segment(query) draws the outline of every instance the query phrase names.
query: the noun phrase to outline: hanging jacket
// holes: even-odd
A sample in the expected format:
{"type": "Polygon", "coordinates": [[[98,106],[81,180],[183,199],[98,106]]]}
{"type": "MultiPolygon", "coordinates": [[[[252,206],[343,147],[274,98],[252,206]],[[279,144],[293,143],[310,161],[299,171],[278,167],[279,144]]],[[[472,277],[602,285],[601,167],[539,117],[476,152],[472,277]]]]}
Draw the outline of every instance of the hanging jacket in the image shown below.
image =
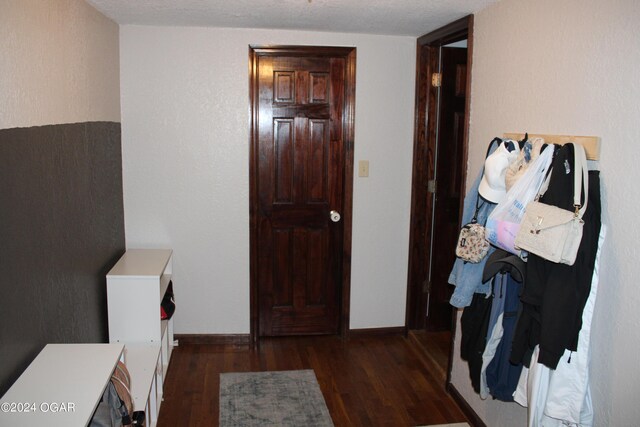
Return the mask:
{"type": "MultiPolygon", "coordinates": [[[[485,348],[482,357],[482,365],[480,375],[480,389],[479,393],[481,398],[485,399],[489,397],[489,388],[487,384],[487,380],[486,371],[488,366],[494,358],[497,349],[502,339],[503,333],[502,322],[502,318],[504,311],[505,294],[504,289],[506,282],[506,275],[498,273],[494,277],[490,279],[492,283],[492,299],[491,311],[488,328],[488,334],[485,348]]],[[[502,250],[498,249],[494,254],[502,250]]]]}
{"type": "Polygon", "coordinates": [[[526,269],[525,263],[519,257],[501,249],[497,249],[487,260],[483,273],[483,282],[493,280],[493,298],[489,330],[489,335],[483,356],[483,362],[480,379],[480,398],[485,399],[491,394],[496,398],[506,401],[511,401],[521,370],[521,366],[514,366],[509,363],[509,358],[516,318],[521,306],[519,296],[526,269]]]}
{"type": "Polygon", "coordinates": [[[522,364],[515,365],[509,362],[517,316],[521,306],[519,296],[522,286],[509,273],[506,278],[505,295],[504,312],[502,318],[502,324],[503,334],[492,361],[487,367],[486,374],[487,385],[492,396],[497,399],[508,402],[513,401],[513,394],[517,386],[522,369],[522,364]]]}
{"type": "Polygon", "coordinates": [[[528,408],[527,425],[531,427],[562,427],[569,426],[592,427],[594,415],[589,380],[589,368],[591,353],[590,342],[591,326],[598,288],[599,276],[599,265],[602,247],[605,238],[606,230],[602,225],[597,244],[597,252],[589,295],[582,314],[582,328],[579,333],[577,351],[565,350],[555,370],[550,369],[546,366],[538,362],[539,347],[534,348],[529,369],[524,367],[514,395],[514,400],[521,405],[528,408]]]}
{"type": "Polygon", "coordinates": [[[472,298],[472,303],[464,309],[461,318],[461,344],[460,353],[461,359],[466,360],[469,366],[469,373],[472,385],[477,394],[480,392],[480,381],[482,362],[482,358],[485,348],[492,303],[492,297],[479,294],[474,294],[472,298]]]}
{"type": "MultiPolygon", "coordinates": [[[[482,283],[482,273],[487,259],[496,248],[491,247],[488,254],[483,260],[478,263],[471,263],[467,262],[457,257],[447,282],[454,285],[455,289],[450,300],[450,304],[457,308],[461,308],[469,306],[475,293],[481,293],[487,295],[491,294],[491,288],[490,283],[482,283]]],[[[466,224],[470,222],[474,216],[478,194],[478,188],[483,176],[482,169],[465,197],[462,220],[462,224],[466,224]]],[[[490,213],[497,205],[481,199],[481,205],[478,211],[477,220],[478,223],[484,225],[490,213]]],[[[498,147],[501,140],[496,138],[492,142],[488,151],[491,153],[498,147]]]]}

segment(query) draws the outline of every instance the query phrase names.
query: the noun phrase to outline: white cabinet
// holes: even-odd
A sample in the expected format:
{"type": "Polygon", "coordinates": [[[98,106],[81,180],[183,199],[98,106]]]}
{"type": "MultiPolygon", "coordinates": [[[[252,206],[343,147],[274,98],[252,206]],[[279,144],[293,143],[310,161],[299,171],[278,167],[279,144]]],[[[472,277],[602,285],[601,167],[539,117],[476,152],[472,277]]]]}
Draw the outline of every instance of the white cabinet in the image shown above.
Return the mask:
{"type": "Polygon", "coordinates": [[[146,420],[145,425],[153,427],[157,424],[160,407],[162,400],[164,376],[162,364],[162,360],[160,356],[160,345],[155,343],[126,343],[124,351],[124,360],[131,377],[131,393],[135,411],[141,410],[145,411],[146,420]]]}
{"type": "Polygon", "coordinates": [[[107,275],[107,286],[109,339],[111,343],[125,343],[124,360],[131,375],[132,389],[135,410],[145,410],[147,418],[147,426],[155,426],[162,401],[162,388],[174,344],[173,331],[173,320],[160,320],[160,304],[172,276],[172,251],[159,249],[129,249],[110,271],[107,275]]]}
{"type": "Polygon", "coordinates": [[[90,420],[118,361],[123,351],[123,344],[47,344],[30,365],[1,399],[0,426],[85,426],[90,420]]]}

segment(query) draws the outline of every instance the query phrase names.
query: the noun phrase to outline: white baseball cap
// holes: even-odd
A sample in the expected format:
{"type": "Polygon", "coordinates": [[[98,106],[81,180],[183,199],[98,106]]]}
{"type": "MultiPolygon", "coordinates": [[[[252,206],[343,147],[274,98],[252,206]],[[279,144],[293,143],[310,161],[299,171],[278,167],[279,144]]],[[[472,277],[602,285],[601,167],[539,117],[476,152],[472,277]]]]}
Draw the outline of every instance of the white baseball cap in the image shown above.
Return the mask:
{"type": "Polygon", "coordinates": [[[506,195],[506,186],[505,177],[507,169],[511,163],[515,161],[519,154],[519,146],[517,142],[509,140],[504,140],[498,147],[485,161],[484,173],[478,189],[480,195],[486,200],[492,203],[498,203],[503,200],[506,195]],[[510,143],[515,148],[510,152],[506,145],[510,143]]]}

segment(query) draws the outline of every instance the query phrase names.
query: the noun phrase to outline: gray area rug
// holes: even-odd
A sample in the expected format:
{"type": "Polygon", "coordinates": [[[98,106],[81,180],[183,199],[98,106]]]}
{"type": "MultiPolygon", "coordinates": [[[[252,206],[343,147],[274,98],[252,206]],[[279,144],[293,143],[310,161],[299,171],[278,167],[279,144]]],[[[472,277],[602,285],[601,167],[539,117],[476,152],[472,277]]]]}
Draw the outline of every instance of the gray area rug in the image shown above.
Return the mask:
{"type": "Polygon", "coordinates": [[[220,427],[243,426],[334,426],[313,370],[289,371],[237,373],[220,373],[220,427]]]}

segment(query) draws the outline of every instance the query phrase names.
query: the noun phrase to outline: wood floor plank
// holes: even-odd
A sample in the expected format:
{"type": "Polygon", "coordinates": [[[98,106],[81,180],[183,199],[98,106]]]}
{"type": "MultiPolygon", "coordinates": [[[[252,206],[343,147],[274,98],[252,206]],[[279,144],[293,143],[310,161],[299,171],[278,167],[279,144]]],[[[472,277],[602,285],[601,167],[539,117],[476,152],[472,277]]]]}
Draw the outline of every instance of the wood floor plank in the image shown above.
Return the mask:
{"type": "Polygon", "coordinates": [[[359,337],[347,340],[332,336],[262,339],[259,350],[230,345],[188,344],[175,347],[164,388],[164,396],[158,427],[187,426],[217,426],[219,417],[219,373],[278,370],[313,369],[333,420],[335,426],[410,426],[468,421],[445,390],[440,368],[431,366],[437,358],[425,358],[413,340],[398,335],[359,337]]]}

